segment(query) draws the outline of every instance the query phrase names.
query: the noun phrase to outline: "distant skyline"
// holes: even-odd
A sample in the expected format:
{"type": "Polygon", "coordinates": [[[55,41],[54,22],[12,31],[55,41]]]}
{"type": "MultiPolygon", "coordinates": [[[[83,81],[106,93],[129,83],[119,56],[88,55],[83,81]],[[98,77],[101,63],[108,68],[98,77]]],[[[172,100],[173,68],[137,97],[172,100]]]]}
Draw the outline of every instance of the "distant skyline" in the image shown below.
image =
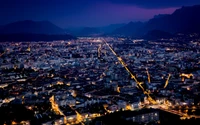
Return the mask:
{"type": "Polygon", "coordinates": [[[0,0],[0,15],[1,19],[0,21],[0,25],[4,25],[12,22],[24,20],[29,20],[40,21],[47,20],[53,23],[62,28],[73,27],[88,26],[92,27],[101,26],[105,26],[110,24],[123,23],[127,23],[131,21],[147,21],[155,15],[162,14],[171,14],[177,9],[183,6],[187,6],[196,5],[200,4],[200,0],[175,0],[177,1],[171,0],[151,0],[149,3],[149,0],[141,0],[137,1],[133,0],[0,0]]]}

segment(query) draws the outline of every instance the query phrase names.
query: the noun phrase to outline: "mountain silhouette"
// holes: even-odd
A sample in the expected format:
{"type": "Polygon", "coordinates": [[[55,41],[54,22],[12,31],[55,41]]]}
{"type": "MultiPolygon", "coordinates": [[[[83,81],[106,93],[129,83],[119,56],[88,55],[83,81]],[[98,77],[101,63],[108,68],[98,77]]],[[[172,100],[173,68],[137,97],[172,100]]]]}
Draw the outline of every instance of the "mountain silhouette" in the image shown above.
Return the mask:
{"type": "Polygon", "coordinates": [[[59,34],[63,34],[70,33],[79,36],[88,36],[109,35],[121,35],[126,36],[141,37],[148,33],[150,32],[148,31],[160,31],[167,32],[171,34],[182,33],[194,33],[192,32],[200,33],[200,5],[196,5],[192,6],[184,6],[179,9],[175,10],[172,14],[162,14],[156,15],[151,19],[145,23],[141,22],[131,22],[127,24],[116,24],[110,25],[103,27],[86,27],[77,29],[69,30],[65,30],[47,21],[32,21],[30,20],[20,21],[8,24],[4,26],[0,26],[0,34],[22,34],[26,33],[31,34],[46,34],[50,35],[59,34]]]}
{"type": "Polygon", "coordinates": [[[106,26],[96,27],[84,27],[80,28],[82,27],[74,28],[68,28],[65,30],[67,33],[79,36],[88,36],[108,34],[112,33],[114,30],[123,26],[127,24],[123,23],[121,24],[111,24],[106,26]]]}
{"type": "Polygon", "coordinates": [[[112,34],[122,35],[129,36],[136,36],[141,35],[142,32],[137,32],[141,30],[141,29],[145,24],[146,23],[138,22],[129,22],[128,24],[116,29],[116,30],[113,31],[112,34]]]}
{"type": "Polygon", "coordinates": [[[163,16],[159,18],[154,18],[148,21],[144,28],[148,31],[151,30],[160,30],[172,33],[183,32],[183,33],[200,32],[200,5],[194,5],[196,6],[183,7],[179,9],[178,8],[175,12],[170,15],[163,16]]]}
{"type": "Polygon", "coordinates": [[[154,16],[155,17],[151,19],[145,23],[133,22],[131,22],[128,24],[115,30],[112,34],[115,35],[135,36],[141,36],[145,34],[149,33],[149,31],[161,31],[168,32],[172,34],[179,33],[191,33],[195,32],[200,33],[200,5],[195,5],[193,6],[183,7],[174,11],[172,14],[162,14],[154,16]]]}
{"type": "Polygon", "coordinates": [[[0,33],[3,34],[10,34],[21,33],[25,33],[42,34],[63,34],[66,32],[63,29],[55,25],[48,21],[38,21],[27,20],[23,21],[20,21],[12,23],[6,25],[1,27],[0,29],[0,33]]]}
{"type": "Polygon", "coordinates": [[[107,33],[111,33],[117,29],[118,28],[122,27],[126,25],[125,23],[120,23],[122,24],[111,24],[107,26],[101,27],[100,28],[102,32],[107,33]]]}
{"type": "Polygon", "coordinates": [[[10,42],[14,42],[31,41],[46,41],[63,40],[76,39],[76,38],[68,34],[65,34],[65,30],[55,25],[48,21],[36,21],[27,20],[23,21],[20,21],[8,24],[0,27],[0,42],[5,42],[5,41],[10,42]]]}

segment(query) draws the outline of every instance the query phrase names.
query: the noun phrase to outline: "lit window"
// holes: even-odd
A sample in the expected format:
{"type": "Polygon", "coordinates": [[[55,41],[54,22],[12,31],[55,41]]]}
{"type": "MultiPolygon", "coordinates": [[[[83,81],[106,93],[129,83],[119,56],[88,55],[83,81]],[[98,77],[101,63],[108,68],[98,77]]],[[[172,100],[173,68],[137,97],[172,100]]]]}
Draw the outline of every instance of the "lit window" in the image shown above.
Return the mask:
{"type": "Polygon", "coordinates": [[[144,119],[144,115],[143,114],[142,119],[144,119]]]}
{"type": "Polygon", "coordinates": [[[133,122],[135,122],[135,117],[133,117],[133,122]]]}

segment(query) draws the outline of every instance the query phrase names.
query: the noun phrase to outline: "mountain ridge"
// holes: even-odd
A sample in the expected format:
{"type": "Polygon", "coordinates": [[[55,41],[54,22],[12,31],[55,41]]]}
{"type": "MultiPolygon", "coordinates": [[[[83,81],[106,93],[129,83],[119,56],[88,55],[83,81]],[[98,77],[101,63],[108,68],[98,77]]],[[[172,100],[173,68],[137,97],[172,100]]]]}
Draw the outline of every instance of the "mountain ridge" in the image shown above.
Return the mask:
{"type": "Polygon", "coordinates": [[[156,30],[167,32],[174,34],[179,32],[182,33],[189,33],[196,32],[200,33],[200,5],[196,5],[192,6],[184,6],[176,10],[171,14],[163,14],[155,15],[154,18],[151,19],[145,23],[144,24],[143,26],[139,27],[130,26],[130,24],[123,26],[128,28],[126,30],[122,30],[122,28],[115,29],[117,30],[111,34],[114,35],[122,35],[120,34],[127,36],[137,36],[142,37],[143,35],[148,33],[149,31],[156,30]],[[136,34],[139,32],[140,32],[140,34],[136,34]]]}
{"type": "Polygon", "coordinates": [[[48,21],[39,21],[26,20],[22,21],[19,21],[11,23],[8,24],[0,27],[0,42],[6,42],[4,41],[11,42],[17,42],[34,41],[45,41],[64,40],[75,39],[77,38],[71,35],[67,34],[66,34],[65,30],[59,27],[48,21]]]}
{"type": "Polygon", "coordinates": [[[141,37],[148,33],[149,31],[156,30],[167,32],[172,33],[170,34],[183,33],[190,33],[195,32],[200,33],[200,5],[195,5],[193,6],[184,6],[180,8],[175,10],[172,14],[160,14],[156,15],[151,19],[150,19],[146,22],[132,22],[132,21],[127,24],[122,23],[120,24],[111,24],[106,26],[100,27],[86,27],[71,29],[63,29],[55,25],[48,21],[34,21],[30,20],[20,21],[8,24],[4,26],[0,26],[0,34],[22,33],[48,34],[65,34],[67,33],[72,34],[78,36],[99,36],[103,35],[112,36],[121,35],[126,36],[141,37]]]}
{"type": "Polygon", "coordinates": [[[48,21],[38,21],[26,20],[22,20],[24,21],[19,21],[7,24],[7,25],[2,26],[1,31],[0,29],[0,34],[9,34],[22,33],[26,33],[43,34],[65,34],[65,30],[48,21]]]}
{"type": "Polygon", "coordinates": [[[142,33],[137,31],[141,30],[139,29],[145,25],[145,23],[139,21],[137,22],[131,22],[133,21],[130,22],[127,24],[119,28],[115,29],[112,33],[113,34],[124,35],[128,35],[135,36],[142,35],[139,33],[142,33]]]}
{"type": "Polygon", "coordinates": [[[72,34],[78,36],[85,36],[96,35],[109,34],[113,32],[114,30],[123,26],[127,24],[124,23],[121,23],[117,24],[111,24],[106,26],[96,27],[87,27],[71,28],[67,28],[66,31],[67,32],[70,34],[72,34]]]}

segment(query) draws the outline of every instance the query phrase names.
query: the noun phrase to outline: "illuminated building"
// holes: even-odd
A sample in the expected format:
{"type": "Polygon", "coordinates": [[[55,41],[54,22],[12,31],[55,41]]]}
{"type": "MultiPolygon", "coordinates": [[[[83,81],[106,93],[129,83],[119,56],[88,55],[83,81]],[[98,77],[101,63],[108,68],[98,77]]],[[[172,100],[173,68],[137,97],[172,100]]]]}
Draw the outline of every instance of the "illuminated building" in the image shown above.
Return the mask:
{"type": "Polygon", "coordinates": [[[144,109],[138,112],[127,112],[127,116],[125,113],[124,115],[126,116],[124,116],[127,121],[131,121],[137,123],[144,123],[142,124],[152,122],[158,122],[159,120],[159,111],[154,109],[144,109]]]}

